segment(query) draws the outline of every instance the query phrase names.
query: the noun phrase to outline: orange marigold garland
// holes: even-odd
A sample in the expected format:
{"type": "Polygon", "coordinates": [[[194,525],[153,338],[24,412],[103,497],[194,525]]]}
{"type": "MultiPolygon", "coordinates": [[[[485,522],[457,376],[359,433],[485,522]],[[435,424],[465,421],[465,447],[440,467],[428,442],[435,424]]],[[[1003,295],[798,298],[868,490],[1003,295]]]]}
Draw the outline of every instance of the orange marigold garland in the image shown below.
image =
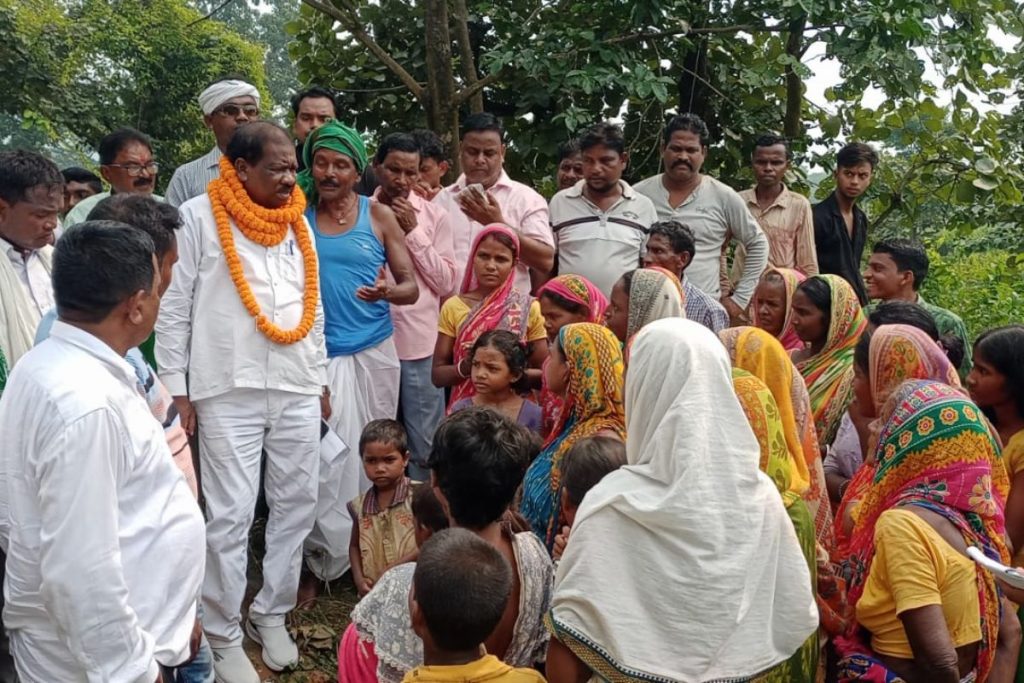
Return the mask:
{"type": "Polygon", "coordinates": [[[306,200],[299,186],[295,187],[287,203],[283,207],[272,209],[256,205],[247,194],[234,168],[225,156],[220,161],[220,177],[211,181],[208,189],[219,238],[231,278],[246,310],[255,319],[256,327],[270,340],[283,345],[298,343],[308,335],[314,323],[319,294],[317,257],[311,237],[301,222],[306,200]],[[261,313],[259,305],[245,277],[241,260],[237,252],[231,227],[231,218],[245,238],[267,247],[277,246],[284,240],[291,227],[303,258],[305,276],[302,317],[297,327],[291,330],[283,330],[261,313]]]}

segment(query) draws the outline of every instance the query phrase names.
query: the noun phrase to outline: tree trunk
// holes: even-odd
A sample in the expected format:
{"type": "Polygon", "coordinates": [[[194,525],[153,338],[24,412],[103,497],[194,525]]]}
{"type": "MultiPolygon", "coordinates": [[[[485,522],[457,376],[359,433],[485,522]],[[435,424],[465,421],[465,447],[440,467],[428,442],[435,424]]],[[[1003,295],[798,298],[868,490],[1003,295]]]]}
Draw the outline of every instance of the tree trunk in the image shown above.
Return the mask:
{"type": "MultiPolygon", "coordinates": [[[[791,62],[785,66],[786,100],[786,106],[784,120],[783,135],[791,140],[798,139],[803,133],[802,109],[803,97],[803,87],[802,80],[791,62]]],[[[803,33],[805,29],[807,18],[805,14],[790,23],[786,47],[786,53],[795,60],[800,60],[803,53],[803,33]]]]}
{"type": "Polygon", "coordinates": [[[453,74],[453,65],[447,0],[424,0],[427,78],[426,109],[428,126],[442,138],[449,150],[452,161],[452,169],[455,174],[459,174],[459,141],[458,128],[459,122],[455,80],[453,74]]]}
{"type": "MultiPolygon", "coordinates": [[[[477,82],[478,78],[476,67],[476,62],[473,51],[469,28],[469,15],[466,0],[454,0],[453,4],[455,17],[457,43],[459,48],[460,68],[467,88],[477,82]]],[[[483,91],[479,90],[470,97],[468,102],[471,113],[484,112],[483,91]]]]}

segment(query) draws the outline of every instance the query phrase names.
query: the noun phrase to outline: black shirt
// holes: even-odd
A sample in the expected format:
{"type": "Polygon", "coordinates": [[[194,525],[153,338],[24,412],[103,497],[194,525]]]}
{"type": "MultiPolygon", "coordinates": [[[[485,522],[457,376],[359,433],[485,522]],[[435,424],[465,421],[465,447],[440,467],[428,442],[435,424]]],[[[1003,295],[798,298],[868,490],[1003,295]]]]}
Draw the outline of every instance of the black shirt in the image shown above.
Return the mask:
{"type": "Polygon", "coordinates": [[[862,305],[868,304],[866,288],[861,275],[861,262],[867,239],[868,220],[866,214],[854,204],[853,211],[853,222],[854,226],[852,240],[836,198],[834,191],[829,197],[812,208],[819,273],[839,275],[849,282],[855,291],[862,305]]]}

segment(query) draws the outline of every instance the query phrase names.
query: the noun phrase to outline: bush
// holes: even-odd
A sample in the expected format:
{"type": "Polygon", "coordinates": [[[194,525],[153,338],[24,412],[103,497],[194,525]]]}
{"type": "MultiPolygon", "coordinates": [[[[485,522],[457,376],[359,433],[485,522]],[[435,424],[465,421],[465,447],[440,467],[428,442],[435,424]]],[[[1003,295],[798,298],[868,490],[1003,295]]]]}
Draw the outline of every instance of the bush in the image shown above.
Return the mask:
{"type": "Polygon", "coordinates": [[[962,317],[973,340],[984,330],[1001,325],[1024,322],[1024,288],[1021,283],[1024,275],[1015,255],[1009,251],[993,250],[984,252],[965,253],[961,251],[942,254],[933,251],[929,254],[931,261],[930,273],[922,289],[922,296],[929,302],[948,308],[962,317]]]}

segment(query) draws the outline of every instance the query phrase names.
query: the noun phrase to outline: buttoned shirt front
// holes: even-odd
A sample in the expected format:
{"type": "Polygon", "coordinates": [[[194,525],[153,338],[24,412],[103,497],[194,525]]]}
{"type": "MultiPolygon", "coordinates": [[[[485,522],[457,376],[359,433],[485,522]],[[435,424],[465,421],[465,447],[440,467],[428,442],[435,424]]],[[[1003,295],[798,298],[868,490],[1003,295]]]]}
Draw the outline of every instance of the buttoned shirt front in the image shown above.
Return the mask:
{"type": "MultiPolygon", "coordinates": [[[[233,282],[221,246],[209,196],[204,194],[181,206],[182,226],[177,235],[179,260],[174,266],[172,282],[163,298],[156,327],[156,357],[161,378],[173,397],[187,395],[193,400],[214,397],[235,389],[271,389],[318,396],[326,382],[326,356],[322,305],[318,297],[314,327],[304,339],[293,344],[277,344],[256,329],[255,321],[245,308],[233,282]]],[[[262,314],[280,328],[290,330],[297,326],[302,316],[306,276],[301,252],[291,232],[278,246],[265,247],[246,238],[231,221],[231,230],[246,279],[262,314]]],[[[297,227],[307,230],[311,243],[314,237],[304,218],[297,227]]]]}
{"type": "Polygon", "coordinates": [[[857,206],[853,206],[853,233],[848,229],[834,191],[828,198],[813,207],[812,211],[814,223],[815,244],[820,274],[836,274],[846,279],[856,292],[862,306],[868,303],[867,291],[861,273],[861,264],[867,239],[868,223],[866,214],[857,206]]]}
{"type": "Polygon", "coordinates": [[[651,200],[637,192],[625,181],[619,181],[622,194],[607,211],[601,209],[587,198],[585,193],[586,181],[581,179],[572,187],[558,192],[550,203],[550,218],[558,249],[558,269],[560,274],[576,274],[587,278],[607,296],[621,275],[639,266],[650,225],[657,221],[657,213],[651,200]]]}
{"type": "Polygon", "coordinates": [[[0,238],[0,244],[4,251],[4,257],[8,259],[22,284],[27,298],[41,317],[55,307],[55,301],[52,288],[51,275],[39,254],[38,250],[24,252],[6,240],[0,238]]]}
{"type": "Polygon", "coordinates": [[[131,366],[102,340],[78,328],[57,321],[50,338],[24,356],[12,374],[0,407],[0,536],[7,553],[4,620],[16,652],[29,652],[18,660],[19,672],[35,681],[150,683],[157,677],[157,665],[174,666],[186,661],[205,564],[204,520],[180,470],[174,465],[164,432],[137,387],[137,377],[131,366]]]}
{"type": "Polygon", "coordinates": [[[701,176],[701,181],[689,196],[678,206],[671,206],[669,192],[663,182],[663,175],[659,174],[634,185],[635,190],[651,199],[657,211],[659,220],[676,220],[689,227],[695,236],[696,252],[686,272],[688,278],[706,293],[717,299],[721,298],[720,259],[723,246],[731,239],[735,239],[746,248],[747,256],[746,268],[731,298],[743,309],[747,306],[767,262],[769,249],[766,237],[740,197],[732,188],[709,176],[701,176]]]}
{"type": "MultiPolygon", "coordinates": [[[[555,244],[549,221],[548,205],[545,199],[530,187],[515,181],[503,171],[494,185],[486,190],[500,205],[503,217],[509,226],[524,236],[535,239],[551,247],[555,244]]],[[[456,287],[460,287],[465,271],[473,265],[468,263],[473,240],[486,226],[471,220],[462,210],[456,198],[466,186],[466,178],[463,174],[456,182],[441,192],[435,200],[447,210],[452,227],[454,252],[457,269],[456,287]]],[[[515,285],[521,292],[530,292],[532,287],[528,268],[521,260],[516,268],[515,285]]]]}
{"type": "Polygon", "coordinates": [[[209,182],[214,179],[219,177],[219,162],[223,152],[216,146],[205,155],[181,166],[175,170],[167,188],[166,201],[174,206],[179,207],[189,200],[206,193],[209,182]]]}
{"type": "MultiPolygon", "coordinates": [[[[414,266],[414,274],[419,290],[419,297],[413,305],[391,305],[391,315],[394,328],[394,341],[399,360],[420,360],[431,356],[435,345],[441,300],[454,293],[457,286],[456,279],[457,268],[454,253],[450,220],[447,211],[439,204],[430,202],[414,193],[410,193],[408,199],[416,214],[417,226],[405,235],[405,242],[414,266]]],[[[376,201],[381,191],[378,187],[373,196],[376,201]]]]}
{"type": "MultiPolygon", "coordinates": [[[[747,207],[766,235],[769,246],[768,264],[773,267],[794,269],[809,277],[818,273],[818,269],[814,238],[814,226],[811,206],[807,198],[783,187],[782,191],[769,206],[762,209],[757,198],[755,188],[750,188],[739,193],[746,203],[747,207]]],[[[738,245],[732,268],[732,281],[739,280],[745,261],[745,249],[738,245]]]]}

